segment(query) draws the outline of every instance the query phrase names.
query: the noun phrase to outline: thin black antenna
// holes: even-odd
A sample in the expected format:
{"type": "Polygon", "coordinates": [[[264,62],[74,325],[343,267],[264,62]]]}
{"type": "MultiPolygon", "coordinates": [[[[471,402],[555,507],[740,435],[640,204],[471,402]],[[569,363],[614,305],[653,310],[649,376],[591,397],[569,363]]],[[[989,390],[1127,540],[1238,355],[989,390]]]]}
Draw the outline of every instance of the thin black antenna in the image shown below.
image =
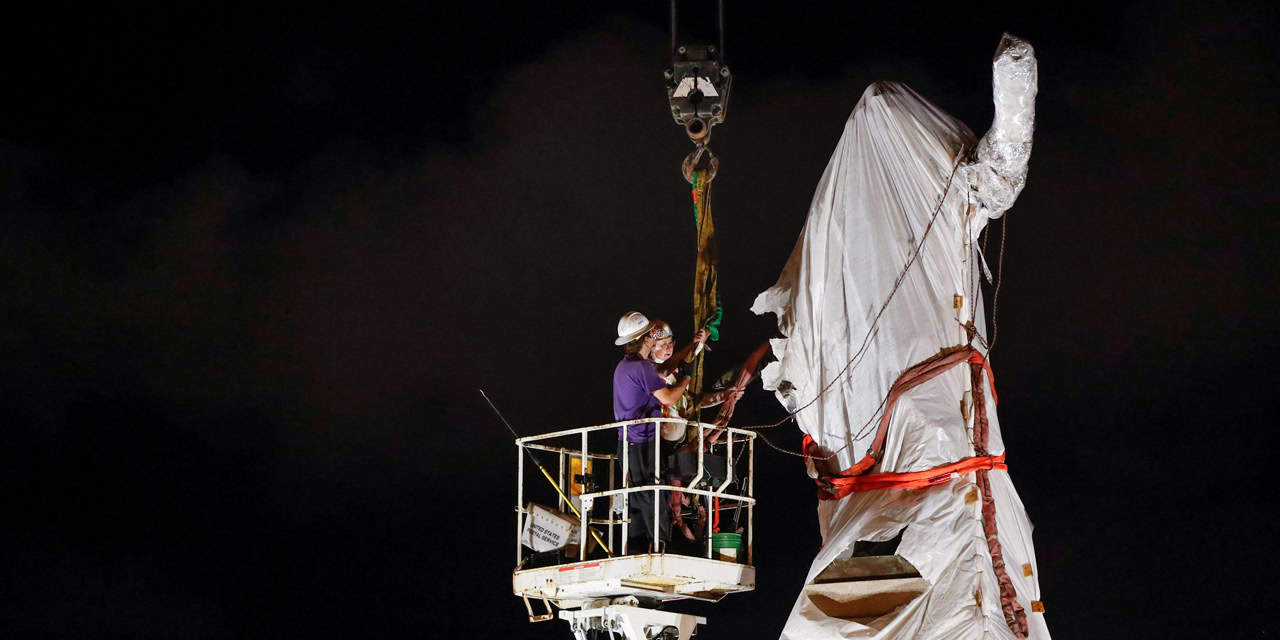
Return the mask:
{"type": "Polygon", "coordinates": [[[483,390],[484,389],[478,389],[479,392],[489,405],[494,412],[517,440],[520,436],[518,434],[502,414],[483,390]]]}
{"type": "MultiPolygon", "coordinates": [[[[582,514],[569,497],[565,495],[564,491],[528,448],[521,446],[520,448],[525,452],[547,481],[577,517],[582,518],[582,514]]],[[[482,389],[478,389],[479,392],[503,423],[518,441],[519,437],[513,428],[482,389]]],[[[613,557],[612,551],[594,528],[587,526],[588,530],[596,541],[605,551],[609,557],[613,557]]]]}

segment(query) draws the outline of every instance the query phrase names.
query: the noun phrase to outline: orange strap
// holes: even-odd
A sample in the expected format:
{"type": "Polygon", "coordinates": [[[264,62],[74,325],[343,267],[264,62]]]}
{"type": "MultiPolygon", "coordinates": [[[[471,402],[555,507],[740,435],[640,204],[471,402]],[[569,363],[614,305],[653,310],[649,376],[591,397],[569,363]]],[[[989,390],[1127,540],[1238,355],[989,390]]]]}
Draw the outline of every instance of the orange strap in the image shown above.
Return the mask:
{"type": "Polygon", "coordinates": [[[994,405],[998,406],[998,399],[994,382],[994,376],[988,360],[984,358],[981,354],[975,351],[969,358],[969,362],[974,363],[982,363],[987,377],[988,384],[990,388],[992,400],[994,405]]]}
{"type": "MultiPolygon", "coordinates": [[[[875,464],[876,460],[872,455],[868,454],[853,466],[840,472],[839,476],[854,476],[862,473],[875,464]]],[[[802,440],[802,452],[807,460],[815,456],[811,451],[817,444],[810,435],[804,434],[802,440]]]]}
{"type": "Polygon", "coordinates": [[[1004,453],[997,456],[979,456],[966,458],[956,462],[921,471],[900,473],[879,473],[845,477],[826,478],[820,481],[831,488],[827,491],[819,491],[819,498],[825,500],[838,500],[854,492],[878,490],[907,489],[919,489],[943,484],[964,475],[980,470],[994,469],[1007,470],[1004,453]]]}
{"type": "MultiPolygon", "coordinates": [[[[993,404],[997,404],[993,373],[986,358],[970,346],[953,351],[945,351],[908,368],[891,387],[871,451],[854,465],[834,476],[818,478],[815,482],[823,489],[818,492],[819,498],[825,500],[840,499],[854,492],[884,489],[916,489],[944,483],[955,477],[983,469],[1008,469],[1004,462],[1004,454],[997,456],[984,455],[971,457],[949,464],[918,472],[863,474],[877,463],[877,455],[883,447],[893,406],[898,398],[908,390],[936,376],[962,362],[982,364],[990,387],[993,404]]],[[[802,441],[802,450],[807,459],[813,456],[810,451],[817,443],[806,433],[802,441]]]]}

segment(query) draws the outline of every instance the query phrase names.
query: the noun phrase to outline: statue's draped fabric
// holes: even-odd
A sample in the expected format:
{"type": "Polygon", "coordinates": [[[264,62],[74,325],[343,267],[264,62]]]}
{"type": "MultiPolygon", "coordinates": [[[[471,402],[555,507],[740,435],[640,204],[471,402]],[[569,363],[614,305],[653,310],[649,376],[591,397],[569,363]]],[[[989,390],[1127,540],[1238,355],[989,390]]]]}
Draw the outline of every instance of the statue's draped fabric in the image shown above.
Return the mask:
{"type": "MultiPolygon", "coordinates": [[[[988,336],[980,284],[990,271],[978,242],[984,227],[1011,207],[1024,184],[1031,147],[1037,77],[1034,53],[1027,43],[1006,35],[994,59],[995,122],[980,141],[969,128],[902,84],[876,83],[867,89],[854,109],[815,192],[803,230],[776,284],[759,295],[752,311],[775,313],[783,338],[773,341],[778,361],[764,369],[761,379],[795,417],[798,426],[830,460],[814,465],[831,473],[850,468],[869,453],[885,398],[901,373],[942,351],[967,346],[985,355],[988,336]]],[[[834,561],[851,556],[856,541],[889,541],[902,534],[896,553],[913,565],[929,585],[919,597],[872,620],[829,616],[804,592],[798,598],[783,632],[783,638],[1047,638],[1029,520],[1006,470],[965,474],[927,489],[860,491],[838,500],[820,500],[818,518],[823,541],[806,582],[810,582],[834,561]]],[[[958,365],[904,393],[894,405],[882,451],[872,473],[901,473],[931,469],[974,456],[1005,454],[989,370],[958,365]],[[984,441],[974,442],[976,422],[984,441]]],[[[1015,452],[1006,459],[1013,474],[1019,471],[1015,452]]]]}

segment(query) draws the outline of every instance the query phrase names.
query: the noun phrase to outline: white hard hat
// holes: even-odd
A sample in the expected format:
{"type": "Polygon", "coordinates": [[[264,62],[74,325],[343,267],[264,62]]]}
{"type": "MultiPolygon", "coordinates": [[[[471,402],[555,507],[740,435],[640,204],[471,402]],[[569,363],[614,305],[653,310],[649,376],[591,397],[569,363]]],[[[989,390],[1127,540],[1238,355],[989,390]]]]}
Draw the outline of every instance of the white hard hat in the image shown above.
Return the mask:
{"type": "Polygon", "coordinates": [[[642,336],[650,327],[650,323],[647,317],[639,312],[635,311],[629,311],[620,318],[617,327],[617,332],[618,336],[615,341],[615,345],[624,345],[642,336]]]}
{"type": "Polygon", "coordinates": [[[649,337],[653,338],[656,340],[673,337],[673,333],[668,323],[661,320],[652,321],[649,333],[649,337]]]}

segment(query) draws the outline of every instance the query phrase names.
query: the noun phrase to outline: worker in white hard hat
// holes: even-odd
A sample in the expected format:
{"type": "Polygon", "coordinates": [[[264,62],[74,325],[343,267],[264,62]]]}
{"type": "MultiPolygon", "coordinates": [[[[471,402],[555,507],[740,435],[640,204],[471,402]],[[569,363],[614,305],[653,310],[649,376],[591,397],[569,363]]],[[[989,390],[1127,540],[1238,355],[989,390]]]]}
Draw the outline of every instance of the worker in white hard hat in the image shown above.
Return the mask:
{"type": "MultiPolygon", "coordinates": [[[[654,320],[648,335],[655,340],[648,356],[661,378],[671,386],[683,376],[679,363],[667,363],[675,352],[673,332],[666,321],[654,320]]],[[[705,508],[695,501],[691,502],[687,494],[672,492],[669,498],[673,526],[689,541],[695,541],[705,527],[705,508]],[[692,507],[698,516],[693,519],[694,527],[690,527],[689,518],[681,517],[685,506],[692,507]]],[[[662,440],[660,450],[665,481],[674,486],[683,486],[691,479],[669,466],[670,456],[686,443],[688,428],[684,422],[665,422],[660,424],[658,432],[662,440]]],[[[675,403],[663,406],[663,417],[680,418],[696,404],[700,408],[717,404],[723,399],[698,397],[693,399],[689,394],[683,394],[675,403]]],[[[707,330],[701,329],[695,333],[693,346],[706,341],[710,334],[707,330]]]]}
{"type": "MultiPolygon", "coordinates": [[[[641,313],[633,311],[626,314],[619,320],[616,344],[623,346],[624,356],[615,369],[614,382],[614,414],[617,421],[661,416],[663,407],[673,406],[684,393],[690,381],[688,375],[676,375],[665,381],[654,366],[671,355],[672,335],[669,325],[664,322],[651,322],[641,313]]],[[[651,442],[654,437],[654,423],[629,426],[626,439],[630,442],[651,442]]],[[[706,332],[700,331],[698,337],[705,342],[706,332]]]]}
{"type": "MultiPolygon", "coordinates": [[[[650,334],[656,340],[650,351],[649,359],[655,363],[655,368],[659,375],[671,386],[680,378],[681,362],[668,362],[675,351],[674,344],[674,336],[669,324],[661,320],[653,320],[650,334]]],[[[744,394],[741,390],[727,389],[701,394],[696,397],[686,394],[680,397],[675,404],[664,406],[665,417],[678,417],[688,414],[692,408],[703,409],[719,405],[730,398],[738,399],[744,394]]],[[[664,442],[683,443],[686,439],[687,426],[682,423],[661,423],[660,433],[664,442]]],[[[710,334],[707,329],[699,329],[694,336],[693,344],[686,348],[695,347],[700,343],[705,344],[710,334]]],[[[718,431],[712,436],[719,436],[718,431]]]]}
{"type": "MultiPolygon", "coordinates": [[[[671,336],[669,328],[658,327],[640,312],[632,311],[623,315],[618,323],[615,344],[623,347],[623,358],[615,368],[613,383],[614,420],[620,421],[663,416],[663,407],[673,405],[684,393],[691,380],[686,374],[670,384],[659,375],[650,356],[657,341],[671,336]]],[[[628,487],[654,483],[658,460],[653,444],[657,430],[655,423],[641,423],[619,428],[620,456],[628,456],[628,487]]],[[[659,541],[653,540],[654,522],[653,494],[646,492],[638,492],[630,495],[628,502],[631,522],[628,533],[640,541],[665,542],[669,537],[671,519],[668,499],[661,500],[658,524],[659,541]]]]}

